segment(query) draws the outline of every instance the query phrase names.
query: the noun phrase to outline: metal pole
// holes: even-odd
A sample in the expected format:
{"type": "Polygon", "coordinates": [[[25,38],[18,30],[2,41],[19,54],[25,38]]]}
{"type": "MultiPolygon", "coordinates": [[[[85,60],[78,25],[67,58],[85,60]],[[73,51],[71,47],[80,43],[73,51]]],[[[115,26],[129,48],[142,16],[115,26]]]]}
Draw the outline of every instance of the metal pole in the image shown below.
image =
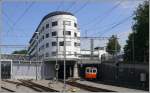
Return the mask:
{"type": "Polygon", "coordinates": [[[116,34],[115,46],[115,60],[117,63],[117,36],[116,34]]]}
{"type": "Polygon", "coordinates": [[[133,41],[132,45],[133,53],[132,57],[133,55],[133,60],[132,58],[134,64],[134,31],[133,33],[133,38],[132,43],[133,41]]]}
{"type": "Polygon", "coordinates": [[[36,62],[36,81],[37,79],[37,60],[36,62]]]}
{"type": "MultiPolygon", "coordinates": [[[[0,92],[1,90],[2,83],[1,80],[1,46],[0,47],[0,92]]],[[[1,37],[2,27],[2,21],[0,19],[0,44],[1,44],[1,40],[2,38],[1,39],[2,35],[1,37]]],[[[1,8],[2,4],[2,0],[0,0],[0,17],[2,20],[2,6],[1,8]]]]}
{"type": "Polygon", "coordinates": [[[117,55],[117,35],[115,35],[115,39],[116,37],[115,42],[115,61],[117,69],[116,74],[116,78],[118,81],[118,68],[117,55]]]}
{"type": "Polygon", "coordinates": [[[93,39],[91,39],[91,59],[93,59],[94,46],[93,39]]]}
{"type": "Polygon", "coordinates": [[[36,54],[37,52],[36,57],[37,55],[36,64],[36,81],[37,79],[37,68],[38,56],[38,44],[39,32],[35,32],[37,36],[36,41],[37,44],[36,49],[36,54]]]}
{"type": "MultiPolygon", "coordinates": [[[[56,53],[57,51],[56,60],[56,66],[58,66],[58,46],[59,48],[58,39],[58,35],[56,39],[57,39],[57,44],[56,53]]],[[[56,68],[56,83],[58,80],[58,68],[56,68]]]]}
{"type": "Polygon", "coordinates": [[[63,36],[64,42],[64,53],[63,51],[64,55],[64,92],[66,89],[66,39],[65,26],[65,21],[63,21],[63,28],[64,36],[63,34],[64,38],[63,36]]]}

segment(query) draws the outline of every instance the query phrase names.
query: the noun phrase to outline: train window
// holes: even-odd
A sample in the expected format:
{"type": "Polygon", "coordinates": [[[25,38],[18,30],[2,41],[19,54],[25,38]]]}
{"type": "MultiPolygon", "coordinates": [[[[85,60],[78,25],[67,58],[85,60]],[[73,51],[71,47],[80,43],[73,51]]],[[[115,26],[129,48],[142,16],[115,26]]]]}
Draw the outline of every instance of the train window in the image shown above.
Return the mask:
{"type": "Polygon", "coordinates": [[[89,69],[87,69],[86,72],[89,72],[89,69]]]}
{"type": "Polygon", "coordinates": [[[90,69],[91,74],[92,73],[92,69],[90,69]]]}
{"type": "Polygon", "coordinates": [[[93,70],[93,73],[96,73],[96,70],[93,70]]]}
{"type": "Polygon", "coordinates": [[[93,73],[97,73],[97,70],[95,69],[93,69],[93,73]]]}

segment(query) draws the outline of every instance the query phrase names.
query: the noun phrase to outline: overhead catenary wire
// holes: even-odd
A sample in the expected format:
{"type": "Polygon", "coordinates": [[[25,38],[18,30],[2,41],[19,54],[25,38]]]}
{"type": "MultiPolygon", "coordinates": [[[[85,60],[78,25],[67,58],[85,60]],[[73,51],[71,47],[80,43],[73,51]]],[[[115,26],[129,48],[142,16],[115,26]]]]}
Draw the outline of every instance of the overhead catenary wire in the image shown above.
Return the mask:
{"type": "Polygon", "coordinates": [[[126,18],[122,20],[118,23],[109,28],[104,31],[101,35],[103,35],[108,32],[109,32],[113,29],[122,24],[129,20],[133,15],[132,15],[128,17],[126,17],[126,18]]]}
{"type": "Polygon", "coordinates": [[[9,34],[7,33],[11,30],[13,30],[13,26],[12,26],[14,23],[8,15],[3,11],[2,10],[2,14],[5,15],[3,16],[7,18],[7,21],[5,21],[9,27],[11,29],[6,32],[7,36],[9,34]]]}
{"type": "Polygon", "coordinates": [[[95,30],[102,29],[100,30],[105,29],[106,29],[106,28],[111,26],[117,23],[115,22],[117,21],[113,22],[109,24],[105,25],[102,27],[97,27],[89,29],[86,29],[84,30],[90,32],[92,29],[92,31],[95,30]]]}
{"type": "Polygon", "coordinates": [[[101,36],[108,32],[109,32],[113,29],[127,21],[133,16],[133,14],[127,17],[115,24],[110,27],[105,29],[105,30],[98,32],[92,34],[97,34],[101,33],[101,34],[101,36]],[[100,32],[104,32],[102,33],[100,32]]]}
{"type": "Polygon", "coordinates": [[[82,9],[86,7],[90,1],[91,0],[86,0],[88,1],[84,3],[81,7],[77,9],[74,13],[75,14],[79,13],[82,9]]]}
{"type": "MultiPolygon", "coordinates": [[[[8,22],[6,21],[10,28],[10,30],[8,30],[6,34],[8,34],[8,32],[13,31],[15,26],[16,25],[18,21],[20,21],[29,10],[32,6],[34,3],[33,1],[25,10],[21,16],[20,16],[14,23],[9,16],[3,11],[2,10],[3,15],[7,18],[8,22]]],[[[16,33],[16,37],[20,37],[17,35],[16,33]]],[[[26,33],[25,35],[27,36],[26,33]]]]}
{"type": "MultiPolygon", "coordinates": [[[[7,24],[9,28],[7,32],[6,31],[6,35],[5,36],[4,32],[2,36],[4,37],[8,37],[9,36],[9,32],[13,31],[14,29],[10,24],[9,22],[5,21],[7,24]]],[[[17,34],[16,33],[14,37],[18,38],[19,40],[19,35],[17,34]]],[[[11,35],[11,37],[12,37],[12,36],[11,35]]],[[[21,38],[22,38],[22,37],[21,36],[21,38]]]]}
{"type": "MultiPolygon", "coordinates": [[[[93,24],[95,28],[95,25],[99,24],[98,25],[104,21],[102,20],[104,20],[116,9],[121,5],[122,1],[120,1],[120,2],[116,4],[111,8],[104,13],[106,15],[102,17],[101,16],[101,15],[98,16],[94,18],[85,24],[84,24],[80,26],[84,26],[85,27],[93,24]],[[100,17],[101,17],[101,18],[100,19],[100,17]]],[[[90,30],[89,28],[88,30],[90,30]]]]}
{"type": "Polygon", "coordinates": [[[65,0],[61,0],[56,9],[57,12],[60,8],[61,10],[62,5],[63,7],[64,1],[65,0]]]}
{"type": "Polygon", "coordinates": [[[70,12],[73,7],[77,2],[78,1],[74,0],[71,4],[65,11],[69,11],[70,9],[70,12]]]}
{"type": "Polygon", "coordinates": [[[6,11],[2,11],[2,13],[8,20],[11,24],[15,24],[14,23],[10,17],[4,12],[6,11]]]}
{"type": "Polygon", "coordinates": [[[6,44],[8,45],[4,44],[6,45],[2,44],[4,45],[0,45],[1,49],[2,47],[5,48],[28,48],[30,46],[28,45],[14,45],[6,44]]]}
{"type": "Polygon", "coordinates": [[[14,22],[13,26],[14,26],[22,19],[32,6],[33,6],[34,2],[31,2],[31,3],[25,10],[19,18],[14,22]]]}

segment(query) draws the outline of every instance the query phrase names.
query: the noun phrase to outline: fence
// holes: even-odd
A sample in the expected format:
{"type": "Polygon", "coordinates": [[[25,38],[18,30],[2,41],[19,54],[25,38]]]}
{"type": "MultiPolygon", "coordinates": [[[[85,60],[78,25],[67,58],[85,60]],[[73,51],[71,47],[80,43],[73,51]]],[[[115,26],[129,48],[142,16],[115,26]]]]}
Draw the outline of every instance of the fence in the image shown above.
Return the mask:
{"type": "Polygon", "coordinates": [[[113,63],[102,63],[100,66],[99,73],[100,71],[99,78],[100,76],[99,80],[111,83],[114,83],[119,85],[123,85],[127,87],[130,86],[134,86],[134,88],[145,89],[143,90],[148,90],[149,86],[149,66],[146,64],[125,64],[121,63],[117,65],[113,63]],[[145,76],[140,76],[143,74],[145,74],[145,76]],[[146,79],[142,81],[142,78],[146,79]]]}

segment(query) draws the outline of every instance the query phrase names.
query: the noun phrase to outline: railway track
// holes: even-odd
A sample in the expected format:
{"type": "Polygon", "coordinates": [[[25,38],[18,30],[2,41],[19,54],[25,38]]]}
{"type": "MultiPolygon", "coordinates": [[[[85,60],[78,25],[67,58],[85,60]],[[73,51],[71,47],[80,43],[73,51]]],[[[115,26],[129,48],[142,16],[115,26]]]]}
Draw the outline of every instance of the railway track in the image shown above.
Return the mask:
{"type": "Polygon", "coordinates": [[[16,86],[20,86],[21,85],[32,89],[37,92],[59,92],[55,90],[41,85],[35,83],[27,80],[18,80],[22,82],[8,81],[10,80],[2,80],[9,83],[16,84],[16,86]]]}
{"type": "MultiPolygon", "coordinates": [[[[82,84],[75,82],[66,81],[66,84],[76,87],[86,90],[92,92],[115,92],[115,91],[104,89],[91,86],[83,84],[82,84]]],[[[61,80],[61,82],[62,82],[62,81],[61,80]]]]}
{"type": "Polygon", "coordinates": [[[46,87],[42,85],[38,84],[28,80],[18,80],[21,81],[23,83],[33,86],[34,86],[41,89],[42,90],[44,91],[42,92],[59,92],[59,91],[52,89],[48,87],[46,87]]]}
{"type": "Polygon", "coordinates": [[[16,87],[21,85],[29,88],[32,89],[37,92],[43,92],[41,90],[36,88],[31,85],[29,85],[22,83],[13,81],[7,80],[2,80],[5,82],[9,83],[16,84],[16,87]]]}
{"type": "Polygon", "coordinates": [[[15,91],[2,86],[1,88],[9,92],[17,92],[15,91]]]}

